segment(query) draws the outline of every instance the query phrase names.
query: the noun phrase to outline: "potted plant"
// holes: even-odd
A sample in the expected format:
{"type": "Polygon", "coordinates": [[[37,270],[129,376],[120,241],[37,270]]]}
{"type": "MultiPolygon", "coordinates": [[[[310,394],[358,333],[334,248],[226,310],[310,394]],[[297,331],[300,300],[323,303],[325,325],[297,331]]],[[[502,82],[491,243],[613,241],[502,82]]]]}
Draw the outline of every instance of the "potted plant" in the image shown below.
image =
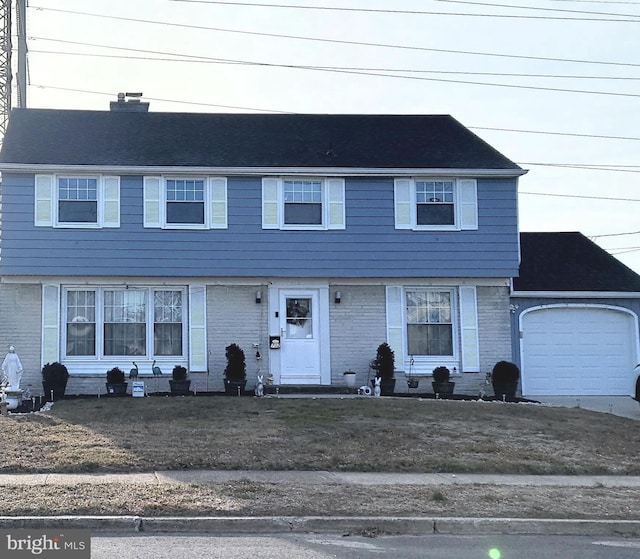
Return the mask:
{"type": "Polygon", "coordinates": [[[346,370],[343,374],[347,388],[354,388],[356,384],[356,372],[350,370],[346,370]]]}
{"type": "Polygon", "coordinates": [[[493,368],[491,377],[495,398],[507,401],[511,401],[515,400],[518,383],[520,376],[519,368],[513,363],[505,361],[499,361],[493,368]]]}
{"type": "Polygon", "coordinates": [[[432,370],[433,377],[432,386],[434,393],[439,397],[447,397],[452,395],[454,391],[455,383],[450,381],[450,370],[444,366],[439,366],[432,370]]]}
{"type": "Polygon", "coordinates": [[[173,395],[188,395],[190,392],[190,385],[191,381],[187,378],[188,374],[187,369],[183,366],[179,365],[175,365],[172,371],[172,377],[169,381],[172,396],[173,395]]]}
{"type": "Polygon", "coordinates": [[[58,400],[64,397],[69,374],[66,366],[58,362],[44,364],[41,372],[42,376],[42,382],[45,398],[49,401],[53,401],[58,400]]]}
{"type": "MultiPolygon", "coordinates": [[[[395,369],[394,364],[395,357],[394,352],[391,348],[388,343],[383,343],[378,346],[375,360],[371,363],[371,367],[376,371],[376,377],[381,378],[380,387],[380,391],[381,395],[393,395],[395,388],[395,382],[394,373],[395,369]]],[[[372,386],[375,386],[375,380],[371,379],[372,386]]]]}
{"type": "Polygon", "coordinates": [[[224,371],[224,378],[225,392],[230,395],[238,395],[243,394],[246,386],[246,365],[244,352],[237,344],[233,343],[225,348],[225,355],[227,360],[227,364],[224,371]]]}
{"type": "Polygon", "coordinates": [[[118,396],[122,396],[126,395],[128,383],[125,382],[125,373],[119,367],[115,367],[107,371],[106,376],[106,389],[108,395],[118,396]]]}

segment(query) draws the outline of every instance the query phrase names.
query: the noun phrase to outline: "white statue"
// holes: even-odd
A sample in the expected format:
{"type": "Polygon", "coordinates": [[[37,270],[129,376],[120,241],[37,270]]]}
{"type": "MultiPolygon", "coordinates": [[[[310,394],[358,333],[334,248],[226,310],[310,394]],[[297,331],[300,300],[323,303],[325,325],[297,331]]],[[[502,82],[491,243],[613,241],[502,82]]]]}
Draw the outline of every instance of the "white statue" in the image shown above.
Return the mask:
{"type": "Polygon", "coordinates": [[[381,393],[381,377],[376,377],[375,380],[374,393],[374,397],[380,397],[381,393]]]}
{"type": "Polygon", "coordinates": [[[260,397],[264,396],[264,385],[263,381],[264,377],[263,375],[258,375],[257,378],[257,382],[255,390],[255,396],[260,397]]]}
{"type": "Polygon", "coordinates": [[[20,381],[23,373],[23,368],[20,360],[18,356],[15,352],[15,348],[11,345],[1,367],[4,374],[8,380],[10,390],[17,391],[19,390],[20,381]]]}

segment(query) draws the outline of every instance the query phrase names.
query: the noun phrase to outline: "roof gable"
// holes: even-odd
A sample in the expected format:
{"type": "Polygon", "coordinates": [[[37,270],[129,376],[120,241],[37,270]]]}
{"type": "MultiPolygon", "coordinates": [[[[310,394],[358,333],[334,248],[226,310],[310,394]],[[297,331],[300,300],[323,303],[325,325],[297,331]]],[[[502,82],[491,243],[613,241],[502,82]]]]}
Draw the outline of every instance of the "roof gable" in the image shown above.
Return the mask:
{"type": "Polygon", "coordinates": [[[327,115],[171,113],[34,109],[13,109],[0,155],[0,163],[30,165],[176,166],[210,167],[410,168],[511,170],[514,175],[523,174],[522,169],[448,115],[327,115]]]}
{"type": "Polygon", "coordinates": [[[521,233],[521,255],[520,276],[513,279],[514,291],[518,292],[522,291],[533,292],[541,291],[558,292],[640,292],[640,276],[596,244],[579,232],[541,232],[539,233],[521,233]]]}

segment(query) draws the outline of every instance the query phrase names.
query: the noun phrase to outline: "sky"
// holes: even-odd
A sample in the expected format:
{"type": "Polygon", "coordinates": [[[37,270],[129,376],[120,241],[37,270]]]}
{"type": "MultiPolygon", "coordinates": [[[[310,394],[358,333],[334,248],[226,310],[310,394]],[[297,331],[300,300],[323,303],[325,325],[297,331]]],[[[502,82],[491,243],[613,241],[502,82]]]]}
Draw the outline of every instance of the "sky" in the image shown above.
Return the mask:
{"type": "Polygon", "coordinates": [[[449,0],[228,0],[28,0],[27,14],[28,70],[27,107],[106,110],[119,91],[142,92],[152,111],[187,112],[262,112],[404,114],[450,114],[529,173],[519,180],[520,231],[580,231],[640,274],[640,1],[551,0],[496,0],[492,2],[449,0]]]}

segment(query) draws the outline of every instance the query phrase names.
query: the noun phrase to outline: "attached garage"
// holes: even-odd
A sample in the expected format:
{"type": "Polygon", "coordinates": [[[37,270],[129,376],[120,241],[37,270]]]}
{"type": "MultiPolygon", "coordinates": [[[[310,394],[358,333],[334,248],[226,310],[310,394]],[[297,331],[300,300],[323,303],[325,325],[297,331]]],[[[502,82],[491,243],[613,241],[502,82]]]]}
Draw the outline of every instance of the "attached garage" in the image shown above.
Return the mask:
{"type": "Polygon", "coordinates": [[[522,387],[523,396],[546,395],[631,395],[635,381],[633,370],[637,363],[638,330],[637,317],[626,309],[604,306],[559,304],[529,309],[520,316],[522,387]]]}

